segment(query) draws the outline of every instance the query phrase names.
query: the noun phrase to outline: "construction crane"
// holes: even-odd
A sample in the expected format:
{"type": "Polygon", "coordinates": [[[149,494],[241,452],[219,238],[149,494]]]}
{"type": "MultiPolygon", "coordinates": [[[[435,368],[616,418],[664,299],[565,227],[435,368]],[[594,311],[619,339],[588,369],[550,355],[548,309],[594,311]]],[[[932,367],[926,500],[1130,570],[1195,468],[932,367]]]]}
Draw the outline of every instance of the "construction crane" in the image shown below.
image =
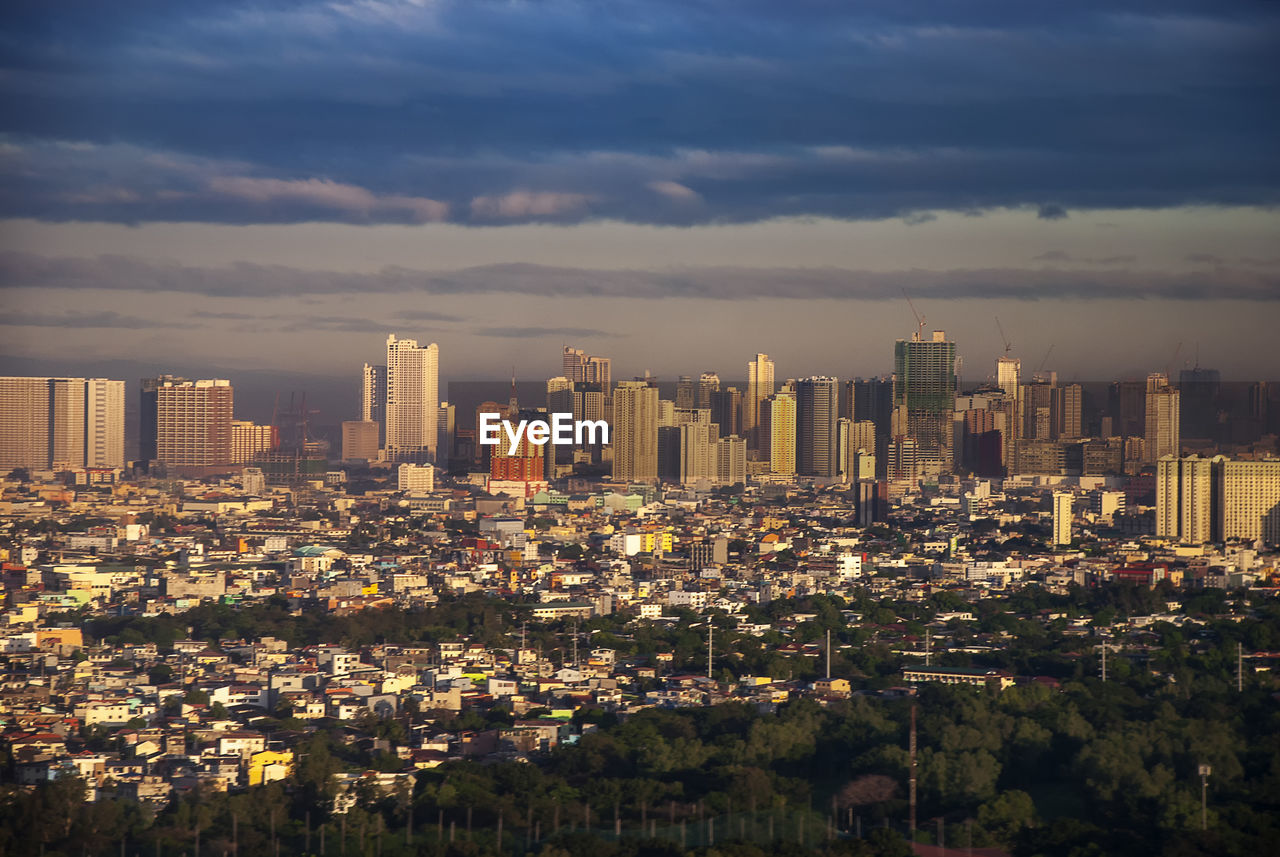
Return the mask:
{"type": "Polygon", "coordinates": [[[1052,352],[1055,346],[1055,343],[1051,343],[1041,363],[1036,370],[1035,374],[1039,374],[1043,372],[1044,368],[1047,363],[1052,352]]]}
{"type": "Polygon", "coordinates": [[[1169,363],[1166,367],[1165,376],[1167,382],[1172,384],[1172,377],[1171,373],[1173,365],[1175,365],[1183,343],[1179,341],[1176,346],[1172,357],[1169,363]]]}
{"type": "Polygon", "coordinates": [[[919,313],[910,297],[904,290],[904,295],[917,321],[917,331],[915,337],[915,341],[921,341],[926,320],[924,316],[919,313]]]}
{"type": "Polygon", "coordinates": [[[1012,346],[1005,333],[998,317],[998,316],[994,318],[1004,345],[1004,352],[1007,356],[1011,350],[1012,346]]]}

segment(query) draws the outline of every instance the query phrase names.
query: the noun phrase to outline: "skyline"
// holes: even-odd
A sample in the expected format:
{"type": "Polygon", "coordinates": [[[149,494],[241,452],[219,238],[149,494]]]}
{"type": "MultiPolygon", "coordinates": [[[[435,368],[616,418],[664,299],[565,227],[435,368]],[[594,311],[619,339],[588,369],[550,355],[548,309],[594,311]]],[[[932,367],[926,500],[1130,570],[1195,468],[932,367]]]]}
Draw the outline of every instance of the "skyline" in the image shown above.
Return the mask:
{"type": "Polygon", "coordinates": [[[0,371],[59,360],[160,362],[176,353],[225,373],[259,367],[336,377],[377,354],[360,339],[334,336],[402,330],[489,377],[567,340],[614,357],[623,375],[696,371],[741,342],[795,366],[795,374],[882,374],[888,342],[915,329],[904,295],[958,342],[968,364],[990,364],[1004,349],[993,319],[998,315],[1023,362],[1037,363],[1051,342],[1060,373],[1083,378],[1134,377],[1165,366],[1176,345],[1232,378],[1280,377],[1280,353],[1267,348],[1280,300],[1280,173],[1274,156],[1280,12],[1267,3],[1129,2],[1028,9],[1013,3],[911,4],[620,3],[282,2],[179,6],[142,0],[112,6],[15,3],[4,11],[0,143],[0,371]]]}

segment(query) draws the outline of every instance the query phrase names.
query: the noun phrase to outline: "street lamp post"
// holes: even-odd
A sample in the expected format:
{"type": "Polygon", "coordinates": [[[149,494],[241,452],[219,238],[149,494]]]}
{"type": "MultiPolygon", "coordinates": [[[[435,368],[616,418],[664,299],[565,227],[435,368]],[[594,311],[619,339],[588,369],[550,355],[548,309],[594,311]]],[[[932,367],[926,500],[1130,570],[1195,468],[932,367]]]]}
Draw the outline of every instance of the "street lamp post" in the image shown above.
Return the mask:
{"type": "Polygon", "coordinates": [[[1211,766],[1207,764],[1200,764],[1198,770],[1202,783],[1202,831],[1207,829],[1207,781],[1212,771],[1211,766]]]}

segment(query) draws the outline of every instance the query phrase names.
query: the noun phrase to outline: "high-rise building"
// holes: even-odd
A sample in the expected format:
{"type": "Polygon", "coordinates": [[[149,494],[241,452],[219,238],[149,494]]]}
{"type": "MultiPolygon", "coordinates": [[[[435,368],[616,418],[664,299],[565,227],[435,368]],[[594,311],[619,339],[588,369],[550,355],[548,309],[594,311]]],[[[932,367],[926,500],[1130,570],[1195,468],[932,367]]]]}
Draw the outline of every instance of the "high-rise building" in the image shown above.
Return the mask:
{"type": "Polygon", "coordinates": [[[399,339],[392,333],[387,340],[386,404],[385,409],[386,457],[391,462],[430,463],[435,460],[438,440],[438,346],[434,343],[420,348],[415,340],[399,339]]]}
{"type": "Polygon", "coordinates": [[[387,366],[364,363],[362,368],[359,419],[363,421],[371,421],[379,424],[379,443],[382,443],[385,430],[385,412],[387,396],[387,366]]]}
{"type": "Polygon", "coordinates": [[[915,440],[918,456],[936,459],[943,471],[949,471],[953,464],[953,417],[957,384],[955,371],[956,351],[955,343],[947,340],[945,331],[933,331],[931,340],[923,340],[917,332],[911,340],[898,340],[895,346],[894,381],[894,417],[893,436],[915,440]]]}
{"type": "Polygon", "coordinates": [[[1006,395],[1016,397],[1019,391],[1021,363],[1020,359],[1003,356],[997,359],[997,385],[1006,395]]]}
{"type": "Polygon", "coordinates": [[[222,379],[185,381],[162,380],[155,389],[156,425],[156,462],[172,467],[222,467],[232,463],[232,426],[234,406],[234,391],[229,381],[222,379]]]}
{"type": "Polygon", "coordinates": [[[1116,381],[1111,384],[1108,396],[1108,414],[1112,420],[1112,436],[1123,437],[1145,437],[1145,384],[1141,381],[1116,381]]]}
{"type": "Polygon", "coordinates": [[[770,465],[770,472],[776,475],[789,476],[796,474],[796,437],[797,425],[795,392],[789,384],[762,402],[761,408],[761,433],[768,432],[768,443],[762,446],[761,452],[767,452],[770,465]]]}
{"type": "MultiPolygon", "coordinates": [[[[516,488],[527,496],[546,485],[546,453],[555,447],[546,444],[540,445],[533,443],[527,434],[523,434],[515,449],[511,449],[506,439],[507,433],[504,428],[501,441],[490,450],[490,490],[494,491],[494,483],[520,483],[516,488]]],[[[547,413],[540,410],[517,409],[506,418],[513,424],[518,424],[521,420],[550,422],[547,413]]],[[[510,486],[502,493],[513,493],[510,486]]]]}
{"type": "Polygon", "coordinates": [[[1059,546],[1064,545],[1069,545],[1071,541],[1073,495],[1068,492],[1055,492],[1052,497],[1053,511],[1053,534],[1052,543],[1059,546]]]}
{"type": "Polygon", "coordinates": [[[718,375],[713,372],[705,372],[700,375],[694,407],[708,409],[712,407],[713,395],[719,392],[721,383],[718,375]]]}
{"type": "Polygon", "coordinates": [[[161,375],[141,379],[140,386],[139,435],[139,459],[145,463],[157,460],[157,407],[158,389],[166,384],[186,383],[187,378],[171,375],[161,375]]]}
{"type": "Polygon", "coordinates": [[[681,409],[690,409],[696,407],[696,394],[694,382],[691,376],[687,375],[681,375],[678,379],[676,388],[675,407],[681,409]]]}
{"type": "Polygon", "coordinates": [[[563,374],[570,382],[599,384],[602,390],[607,394],[611,386],[611,362],[610,358],[587,355],[583,350],[564,345],[562,358],[563,374]]]}
{"type": "Polygon", "coordinates": [[[379,426],[374,421],[343,421],[342,426],[342,459],[349,461],[377,461],[380,446],[379,441],[379,426]]]}
{"type": "Polygon", "coordinates": [[[437,451],[436,458],[438,466],[447,471],[454,454],[454,448],[457,431],[456,420],[456,407],[448,402],[441,402],[438,409],[437,428],[437,451]]]}
{"type": "Polygon", "coordinates": [[[126,462],[124,448],[124,415],[125,381],[93,378],[85,381],[85,467],[123,468],[126,462]]]}
{"type": "Polygon", "coordinates": [[[735,387],[730,386],[721,390],[714,391],[711,395],[709,406],[712,414],[712,422],[719,426],[719,432],[722,437],[733,436],[743,436],[741,425],[742,397],[740,391],[735,387]]]}
{"type": "Polygon", "coordinates": [[[1202,369],[1197,367],[1180,371],[1178,388],[1181,394],[1180,411],[1181,422],[1180,433],[1182,437],[1202,439],[1217,439],[1219,432],[1219,416],[1221,388],[1220,371],[1213,369],[1202,369]]]}
{"type": "Polygon", "coordinates": [[[796,445],[797,470],[799,474],[833,478],[838,475],[837,425],[838,395],[837,379],[831,377],[815,376],[796,381],[796,412],[797,416],[796,445]]]}
{"type": "Polygon", "coordinates": [[[43,469],[50,465],[49,429],[50,425],[50,379],[37,377],[0,377],[0,467],[7,469],[18,467],[43,469]]]}
{"type": "Polygon", "coordinates": [[[397,490],[413,495],[418,494],[428,494],[434,490],[434,467],[430,465],[417,465],[410,463],[403,463],[397,469],[397,490]]]}
{"type": "Polygon", "coordinates": [[[1054,387],[1054,398],[1053,402],[1054,420],[1053,432],[1055,438],[1071,439],[1083,437],[1083,387],[1077,383],[1054,387]]]}
{"type": "Polygon", "coordinates": [[[1021,410],[1020,431],[1019,436],[1021,440],[1029,442],[1046,442],[1055,439],[1055,386],[1046,380],[1037,380],[1021,386],[1018,399],[1021,410]]]}
{"type": "Polygon", "coordinates": [[[684,484],[692,484],[704,479],[711,480],[715,478],[717,470],[717,439],[714,426],[710,421],[710,411],[705,409],[676,409],[676,419],[680,434],[680,481],[684,484]]]}
{"type": "Polygon", "coordinates": [[[885,478],[887,472],[888,446],[891,435],[893,408],[893,383],[890,378],[875,379],[856,379],[847,383],[847,417],[854,422],[869,420],[874,423],[876,434],[876,450],[877,478],[885,478]]]}
{"type": "Polygon", "coordinates": [[[1248,461],[1227,459],[1222,462],[1220,495],[1219,538],[1226,540],[1262,541],[1271,546],[1280,545],[1280,461],[1275,459],[1248,461]]]}
{"type": "Polygon", "coordinates": [[[615,482],[655,482],[658,478],[658,388],[649,381],[620,382],[613,394],[613,417],[611,438],[613,454],[613,478],[615,482]]]}
{"type": "Polygon", "coordinates": [[[1188,544],[1236,540],[1250,542],[1259,540],[1272,545],[1280,544],[1280,460],[1233,460],[1220,456],[1205,460],[1195,455],[1184,458],[1166,456],[1157,461],[1156,520],[1156,535],[1188,544]]]}
{"type": "Polygon", "coordinates": [[[278,431],[275,426],[256,424],[250,421],[233,420],[231,426],[231,463],[246,463],[253,462],[259,454],[272,449],[278,445],[278,431]]]}
{"type": "Polygon", "coordinates": [[[85,380],[81,378],[50,378],[50,466],[55,469],[82,467],[85,461],[85,437],[86,419],[85,396],[85,380]]]}
{"type": "Polygon", "coordinates": [[[1214,495],[1220,480],[1218,473],[1221,467],[1222,458],[1205,459],[1195,456],[1184,458],[1166,456],[1157,461],[1156,536],[1163,538],[1175,539],[1185,544],[1199,544],[1215,540],[1215,517],[1218,500],[1214,495]]]}
{"type": "Polygon", "coordinates": [[[853,421],[842,418],[841,425],[845,427],[845,433],[842,439],[841,452],[841,473],[846,479],[873,478],[873,474],[860,472],[855,476],[855,470],[859,462],[859,453],[866,457],[862,460],[874,462],[877,441],[874,422],[867,420],[853,421]]]}
{"type": "Polygon", "coordinates": [[[735,436],[719,438],[716,444],[716,465],[715,482],[720,485],[731,486],[746,483],[746,448],[745,439],[735,436]]]}
{"type": "Polygon", "coordinates": [[[1154,373],[1147,378],[1145,421],[1145,462],[1152,463],[1167,455],[1180,456],[1180,392],[1169,384],[1167,377],[1161,373],[1154,373]]]}
{"type": "Polygon", "coordinates": [[[44,469],[117,468],[124,466],[124,382],[102,379],[36,377],[2,377],[0,381],[0,467],[20,467],[44,469]]]}
{"type": "Polygon", "coordinates": [[[767,354],[757,353],[752,361],[748,362],[747,386],[743,407],[742,431],[746,437],[749,450],[759,450],[762,442],[760,434],[760,403],[774,393],[775,364],[767,354]]]}
{"type": "Polygon", "coordinates": [[[574,383],[564,376],[558,376],[546,380],[547,410],[551,413],[573,413],[573,399],[574,383]]]}

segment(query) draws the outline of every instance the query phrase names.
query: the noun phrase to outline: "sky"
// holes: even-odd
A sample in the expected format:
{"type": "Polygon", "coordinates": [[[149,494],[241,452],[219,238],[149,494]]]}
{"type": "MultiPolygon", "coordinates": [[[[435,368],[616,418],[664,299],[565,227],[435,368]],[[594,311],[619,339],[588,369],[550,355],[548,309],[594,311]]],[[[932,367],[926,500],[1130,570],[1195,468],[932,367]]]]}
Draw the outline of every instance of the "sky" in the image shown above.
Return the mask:
{"type": "Polygon", "coordinates": [[[615,376],[718,373],[738,379],[757,350],[774,356],[779,377],[877,375],[891,370],[892,343],[916,330],[915,311],[958,343],[966,378],[983,379],[1004,351],[1070,378],[1102,380],[1203,365],[1234,379],[1280,378],[1280,7],[1270,2],[970,2],[747,0],[218,2],[9,0],[0,22],[0,370],[94,375],[96,366],[209,367],[209,375],[277,371],[347,379],[382,355],[387,333],[439,344],[446,379],[557,375],[563,343],[614,358],[615,376]]]}

